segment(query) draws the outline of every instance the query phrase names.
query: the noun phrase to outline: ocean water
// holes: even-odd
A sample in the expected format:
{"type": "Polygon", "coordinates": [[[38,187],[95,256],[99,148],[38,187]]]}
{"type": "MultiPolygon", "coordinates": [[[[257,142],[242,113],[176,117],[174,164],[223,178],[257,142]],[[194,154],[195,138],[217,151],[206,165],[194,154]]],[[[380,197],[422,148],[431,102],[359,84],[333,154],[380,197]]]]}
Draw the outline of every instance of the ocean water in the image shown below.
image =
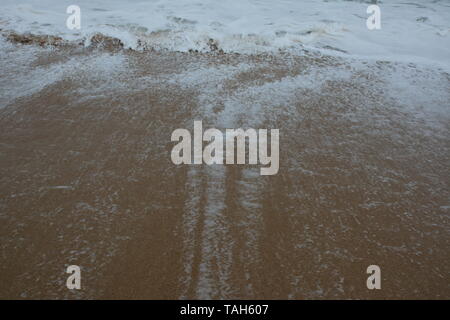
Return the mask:
{"type": "Polygon", "coordinates": [[[49,0],[34,1],[28,0],[2,0],[0,4],[0,29],[22,33],[57,35],[69,40],[83,40],[87,46],[93,34],[100,33],[120,39],[126,47],[137,49],[146,47],[179,51],[197,50],[202,51],[211,51],[210,38],[222,51],[243,53],[272,52],[282,49],[314,49],[325,50],[329,53],[368,57],[377,59],[435,63],[448,67],[450,52],[450,1],[444,0],[378,1],[381,11],[381,30],[368,30],[365,23],[368,17],[367,8],[373,1],[315,0],[231,0],[227,1],[209,0],[88,0],[65,0],[61,1],[49,0]],[[81,30],[69,30],[66,26],[66,8],[74,3],[81,8],[81,30]]]}
{"type": "Polygon", "coordinates": [[[218,1],[44,0],[0,0],[0,83],[0,254],[0,298],[72,299],[89,298],[195,299],[200,298],[231,299],[400,299],[449,298],[450,246],[450,128],[449,1],[380,0],[382,30],[369,31],[366,27],[368,1],[261,1],[240,0],[218,1]],[[261,178],[258,166],[175,166],[170,160],[171,134],[177,127],[192,130],[194,120],[202,120],[205,128],[280,128],[280,173],[261,178]],[[7,40],[10,33],[58,36],[87,46],[48,46],[7,40]],[[88,46],[96,33],[120,39],[128,51],[88,46]],[[73,263],[82,267],[82,290],[67,290],[65,268],[73,263]],[[382,290],[366,290],[366,268],[374,263],[382,267],[382,290]],[[66,29],[66,6],[79,4],[82,16],[81,31],[66,29]],[[211,54],[211,38],[217,48],[234,54],[211,54]]]}

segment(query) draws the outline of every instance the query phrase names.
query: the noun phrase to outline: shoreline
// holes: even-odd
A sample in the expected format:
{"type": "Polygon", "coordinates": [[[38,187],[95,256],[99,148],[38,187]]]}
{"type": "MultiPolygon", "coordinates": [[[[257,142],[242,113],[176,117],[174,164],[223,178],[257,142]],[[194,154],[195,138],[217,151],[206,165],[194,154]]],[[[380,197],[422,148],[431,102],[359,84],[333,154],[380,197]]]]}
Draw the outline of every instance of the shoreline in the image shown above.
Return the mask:
{"type": "Polygon", "coordinates": [[[161,52],[146,54],[123,50],[65,48],[61,50],[11,44],[0,56],[2,92],[8,93],[0,109],[0,238],[2,254],[7,257],[0,267],[0,298],[37,299],[199,299],[367,299],[450,298],[450,290],[444,280],[449,271],[450,222],[448,218],[450,137],[448,105],[450,83],[449,74],[425,67],[394,63],[358,62],[325,56],[200,54],[161,52]],[[280,171],[272,177],[259,177],[259,167],[244,165],[215,166],[199,165],[176,166],[170,161],[171,133],[177,128],[192,128],[193,120],[202,120],[206,128],[280,128],[280,171]],[[72,263],[82,265],[82,290],[73,292],[65,288],[65,268],[72,263]],[[365,268],[374,263],[382,266],[383,290],[368,293],[365,268]]]}

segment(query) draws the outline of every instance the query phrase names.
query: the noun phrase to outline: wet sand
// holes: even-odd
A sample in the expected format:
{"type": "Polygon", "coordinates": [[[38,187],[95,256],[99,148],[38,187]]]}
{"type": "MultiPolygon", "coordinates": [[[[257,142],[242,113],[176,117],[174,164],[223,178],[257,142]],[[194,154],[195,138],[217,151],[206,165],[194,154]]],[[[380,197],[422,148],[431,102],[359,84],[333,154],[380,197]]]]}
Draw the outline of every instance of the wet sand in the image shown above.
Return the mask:
{"type": "Polygon", "coordinates": [[[308,53],[302,56],[285,53],[261,56],[155,52],[143,53],[74,48],[50,50],[33,46],[11,45],[0,61],[4,73],[0,76],[3,90],[0,114],[0,298],[51,299],[331,299],[450,298],[450,172],[449,93],[417,91],[418,98],[391,86],[397,74],[405,74],[406,88],[422,88],[427,78],[450,90],[450,76],[442,71],[384,62],[356,62],[308,53]],[[280,128],[280,170],[276,176],[259,176],[260,165],[174,165],[170,158],[172,130],[180,127],[192,130],[194,120],[203,120],[203,128],[280,128]],[[67,290],[65,268],[74,263],[82,269],[82,290],[67,290]],[[368,290],[366,268],[373,263],[382,267],[382,290],[368,290]],[[12,65],[27,49],[35,52],[22,67],[12,65]],[[26,83],[12,81],[15,72],[22,72],[26,83]],[[50,81],[44,75],[59,71],[57,79],[50,81]]]}

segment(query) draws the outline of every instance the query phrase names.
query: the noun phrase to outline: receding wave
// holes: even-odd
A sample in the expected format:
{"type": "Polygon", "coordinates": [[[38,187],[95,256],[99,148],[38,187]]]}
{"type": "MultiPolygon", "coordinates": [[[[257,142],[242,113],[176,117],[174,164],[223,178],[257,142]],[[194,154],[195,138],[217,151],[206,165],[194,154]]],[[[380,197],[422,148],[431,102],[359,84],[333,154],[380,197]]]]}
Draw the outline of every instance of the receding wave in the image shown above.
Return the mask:
{"type": "Polygon", "coordinates": [[[335,54],[370,57],[387,60],[429,61],[447,65],[450,54],[450,7],[446,1],[425,0],[419,3],[398,0],[380,3],[382,15],[381,30],[369,31],[366,26],[368,1],[300,1],[288,0],[281,2],[263,0],[256,2],[248,0],[233,0],[223,3],[219,1],[205,0],[195,2],[184,0],[173,2],[145,1],[137,3],[129,1],[80,0],[76,3],[81,9],[81,29],[69,30],[65,23],[68,16],[65,5],[56,5],[52,0],[42,0],[38,4],[30,1],[17,2],[12,0],[4,0],[0,5],[0,29],[16,42],[44,45],[81,44],[86,46],[97,45],[138,50],[153,50],[248,53],[275,52],[282,50],[325,50],[335,54]]]}

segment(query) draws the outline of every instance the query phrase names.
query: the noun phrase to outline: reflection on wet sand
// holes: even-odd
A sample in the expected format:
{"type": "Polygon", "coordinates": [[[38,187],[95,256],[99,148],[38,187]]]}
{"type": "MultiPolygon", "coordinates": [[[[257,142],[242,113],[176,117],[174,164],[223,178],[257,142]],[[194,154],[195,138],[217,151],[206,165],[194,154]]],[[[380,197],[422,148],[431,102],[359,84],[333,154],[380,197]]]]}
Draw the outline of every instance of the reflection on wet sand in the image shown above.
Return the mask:
{"type": "MultiPolygon", "coordinates": [[[[449,298],[450,190],[450,133],[448,110],[440,110],[448,103],[450,83],[448,73],[386,63],[352,63],[325,56],[281,54],[277,56],[214,55],[163,53],[108,52],[73,49],[49,51],[40,48],[22,69],[23,81],[30,83],[65,66],[55,81],[47,80],[43,87],[23,87],[16,95],[8,72],[3,74],[2,85],[7,90],[0,113],[0,176],[1,298],[136,298],[140,299],[201,298],[327,299],[332,298],[449,298]],[[194,119],[201,119],[206,128],[280,128],[280,170],[275,176],[259,176],[259,165],[174,165],[170,158],[171,134],[175,128],[192,128],[194,119]],[[420,82],[431,74],[445,90],[428,92],[415,101],[388,92],[389,76],[401,73],[420,82]],[[73,263],[82,267],[82,291],[69,291],[65,286],[65,268],[73,263]],[[375,263],[382,269],[382,291],[369,291],[366,287],[366,268],[375,263]]],[[[3,54],[0,63],[7,69],[27,47],[11,47],[12,54],[3,54]]]]}

